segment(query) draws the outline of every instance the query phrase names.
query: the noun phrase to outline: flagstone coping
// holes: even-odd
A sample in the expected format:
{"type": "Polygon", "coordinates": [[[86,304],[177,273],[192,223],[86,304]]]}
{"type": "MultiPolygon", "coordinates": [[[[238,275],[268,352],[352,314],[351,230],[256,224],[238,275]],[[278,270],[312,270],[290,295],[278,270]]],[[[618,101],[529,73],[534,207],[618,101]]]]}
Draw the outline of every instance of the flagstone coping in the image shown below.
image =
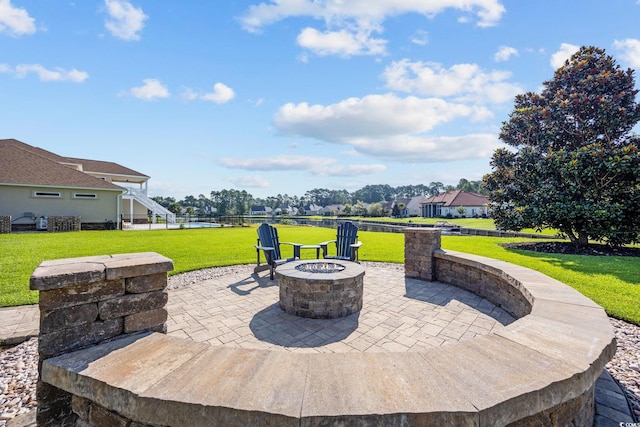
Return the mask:
{"type": "Polygon", "coordinates": [[[498,278],[499,288],[519,295],[528,302],[528,313],[498,332],[454,344],[412,353],[297,353],[213,346],[156,333],[132,335],[43,361],[42,380],[98,404],[131,420],[152,425],[210,425],[214,420],[225,425],[323,425],[341,423],[355,423],[395,425],[504,425],[514,422],[554,416],[566,419],[575,415],[576,408],[593,418],[593,391],[596,380],[615,352],[616,344],[612,328],[603,309],[570,287],[532,270],[492,259],[449,251],[433,253],[437,264],[440,260],[498,278]]]}

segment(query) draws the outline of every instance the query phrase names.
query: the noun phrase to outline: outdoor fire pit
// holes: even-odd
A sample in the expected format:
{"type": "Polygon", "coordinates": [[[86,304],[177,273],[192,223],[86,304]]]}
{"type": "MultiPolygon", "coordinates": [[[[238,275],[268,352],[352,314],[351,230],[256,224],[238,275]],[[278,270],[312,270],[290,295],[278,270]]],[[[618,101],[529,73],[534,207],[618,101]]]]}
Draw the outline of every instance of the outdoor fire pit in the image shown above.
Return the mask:
{"type": "Polygon", "coordinates": [[[364,271],[363,267],[356,263],[348,261],[313,261],[294,261],[278,267],[275,274],[280,286],[280,307],[287,313],[306,318],[327,319],[342,317],[361,311],[363,300],[363,283],[364,271]]]}

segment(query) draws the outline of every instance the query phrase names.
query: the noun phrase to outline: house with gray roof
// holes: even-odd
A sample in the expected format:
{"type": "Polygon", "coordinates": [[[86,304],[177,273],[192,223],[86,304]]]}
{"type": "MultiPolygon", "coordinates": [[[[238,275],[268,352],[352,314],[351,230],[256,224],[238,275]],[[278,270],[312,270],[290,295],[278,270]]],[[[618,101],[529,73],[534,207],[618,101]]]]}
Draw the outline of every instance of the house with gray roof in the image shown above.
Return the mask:
{"type": "Polygon", "coordinates": [[[487,206],[489,202],[487,197],[479,194],[460,190],[456,190],[428,198],[421,202],[422,216],[431,218],[446,217],[450,216],[455,217],[473,217],[487,215],[488,211],[487,206]]]}
{"type": "Polygon", "coordinates": [[[149,176],[115,163],[102,161],[65,157],[14,139],[2,139],[0,143],[0,216],[11,216],[12,230],[28,230],[35,229],[37,219],[41,217],[56,216],[80,217],[81,229],[103,229],[112,224],[120,224],[122,218],[132,220],[138,216],[146,221],[147,216],[150,211],[152,216],[172,214],[146,196],[149,176]]]}

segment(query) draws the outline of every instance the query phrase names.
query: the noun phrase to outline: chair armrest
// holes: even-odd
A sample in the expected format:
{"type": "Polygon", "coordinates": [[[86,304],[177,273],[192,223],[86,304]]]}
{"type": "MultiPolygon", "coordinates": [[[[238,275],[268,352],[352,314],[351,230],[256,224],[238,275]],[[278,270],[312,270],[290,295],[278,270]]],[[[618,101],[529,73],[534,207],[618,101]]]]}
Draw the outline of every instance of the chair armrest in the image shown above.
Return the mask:
{"type": "Polygon", "coordinates": [[[321,248],[322,250],[322,254],[323,258],[326,258],[328,254],[328,245],[331,243],[335,243],[338,241],[336,240],[332,240],[324,242],[318,244],[321,248]]]}
{"type": "Polygon", "coordinates": [[[270,247],[255,245],[255,248],[258,250],[271,251],[275,251],[275,249],[274,247],[270,247]]]}
{"type": "Polygon", "coordinates": [[[296,259],[300,259],[301,255],[301,248],[304,244],[289,242],[280,242],[281,245],[285,244],[293,246],[293,258],[296,259]]]}
{"type": "Polygon", "coordinates": [[[329,244],[330,243],[334,243],[338,240],[332,240],[324,242],[318,244],[318,245],[323,246],[325,246],[329,244]]]}
{"type": "Polygon", "coordinates": [[[363,242],[359,241],[354,244],[350,245],[351,248],[358,248],[363,245],[362,244],[362,243],[363,242]]]}

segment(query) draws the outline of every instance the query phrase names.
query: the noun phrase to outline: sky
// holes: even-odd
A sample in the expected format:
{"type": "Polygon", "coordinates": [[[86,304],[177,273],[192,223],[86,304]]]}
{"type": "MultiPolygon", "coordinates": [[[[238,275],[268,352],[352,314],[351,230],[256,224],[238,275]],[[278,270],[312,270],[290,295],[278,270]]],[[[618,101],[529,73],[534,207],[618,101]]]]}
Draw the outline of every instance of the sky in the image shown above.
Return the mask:
{"type": "Polygon", "coordinates": [[[542,85],[583,44],[605,49],[622,68],[640,68],[640,0],[263,0],[170,1],[166,0],[0,0],[0,138],[13,138],[63,156],[115,162],[149,176],[148,195],[181,198],[227,189],[245,190],[255,197],[302,194],[316,188],[354,191],[368,185],[387,184],[393,187],[437,182],[454,185],[461,179],[478,180],[491,171],[491,154],[502,145],[498,137],[502,123],[508,119],[516,94],[541,90],[542,85]]]}

